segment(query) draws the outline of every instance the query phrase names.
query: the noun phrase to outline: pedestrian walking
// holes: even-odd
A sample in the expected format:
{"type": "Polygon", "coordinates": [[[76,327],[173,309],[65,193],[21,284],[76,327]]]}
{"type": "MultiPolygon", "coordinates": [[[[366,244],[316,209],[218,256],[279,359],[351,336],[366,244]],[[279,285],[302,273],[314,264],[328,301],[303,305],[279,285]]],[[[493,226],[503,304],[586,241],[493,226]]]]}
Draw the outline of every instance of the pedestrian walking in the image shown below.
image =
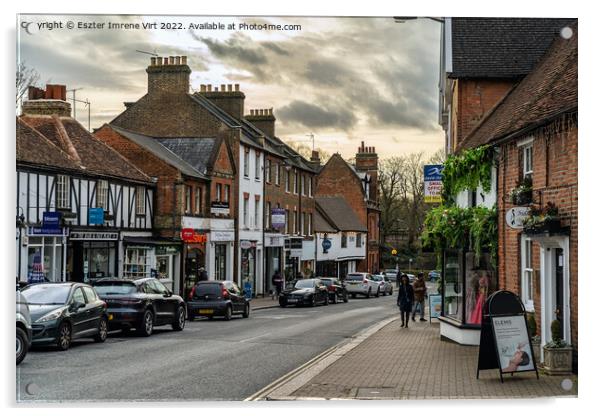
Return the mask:
{"type": "Polygon", "coordinates": [[[410,315],[414,301],[414,294],[412,285],[410,285],[408,276],[404,273],[401,277],[401,282],[398,294],[397,302],[397,306],[399,307],[401,315],[401,327],[405,327],[408,328],[408,323],[410,315]]]}
{"type": "Polygon", "coordinates": [[[420,308],[420,321],[427,321],[424,317],[425,311],[425,298],[427,290],[424,278],[424,273],[419,272],[416,279],[413,284],[414,299],[414,303],[412,313],[412,321],[416,321],[415,320],[416,313],[418,308],[420,308]]]}
{"type": "Polygon", "coordinates": [[[277,294],[278,298],[282,290],[282,285],[283,281],[279,271],[277,270],[273,273],[272,279],[272,283],[275,287],[276,291],[276,296],[277,294]]]}
{"type": "Polygon", "coordinates": [[[396,280],[396,287],[399,288],[401,283],[402,275],[401,271],[399,270],[397,271],[396,280]]]}
{"type": "Polygon", "coordinates": [[[208,281],[208,275],[204,267],[202,267],[200,268],[199,279],[201,281],[208,281]]]}

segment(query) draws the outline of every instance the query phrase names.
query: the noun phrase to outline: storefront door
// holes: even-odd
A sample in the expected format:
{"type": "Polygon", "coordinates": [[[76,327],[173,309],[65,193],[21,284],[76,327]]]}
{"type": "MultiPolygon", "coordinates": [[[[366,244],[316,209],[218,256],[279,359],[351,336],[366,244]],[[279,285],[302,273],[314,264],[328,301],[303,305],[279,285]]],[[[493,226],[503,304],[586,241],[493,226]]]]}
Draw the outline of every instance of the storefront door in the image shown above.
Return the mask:
{"type": "Polygon", "coordinates": [[[215,280],[231,280],[226,276],[227,254],[227,249],[228,243],[216,243],[214,248],[215,252],[215,272],[214,276],[215,280]]]}
{"type": "Polygon", "coordinates": [[[92,279],[97,279],[105,277],[113,277],[117,276],[116,263],[116,242],[86,241],[82,242],[78,241],[72,241],[69,246],[68,255],[68,264],[70,275],[70,280],[81,282],[88,282],[92,279]]]}

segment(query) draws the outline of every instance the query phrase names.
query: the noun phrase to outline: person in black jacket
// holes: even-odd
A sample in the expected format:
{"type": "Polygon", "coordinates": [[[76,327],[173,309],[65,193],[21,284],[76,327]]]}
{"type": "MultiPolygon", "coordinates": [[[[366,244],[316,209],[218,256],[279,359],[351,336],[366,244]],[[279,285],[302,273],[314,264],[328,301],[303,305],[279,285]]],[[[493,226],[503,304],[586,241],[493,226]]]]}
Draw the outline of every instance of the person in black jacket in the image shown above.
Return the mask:
{"type": "Polygon", "coordinates": [[[401,327],[404,327],[408,328],[408,322],[410,317],[410,313],[414,302],[414,294],[412,286],[410,285],[408,276],[404,273],[401,278],[401,284],[398,292],[397,305],[399,307],[401,315],[401,327]]]}

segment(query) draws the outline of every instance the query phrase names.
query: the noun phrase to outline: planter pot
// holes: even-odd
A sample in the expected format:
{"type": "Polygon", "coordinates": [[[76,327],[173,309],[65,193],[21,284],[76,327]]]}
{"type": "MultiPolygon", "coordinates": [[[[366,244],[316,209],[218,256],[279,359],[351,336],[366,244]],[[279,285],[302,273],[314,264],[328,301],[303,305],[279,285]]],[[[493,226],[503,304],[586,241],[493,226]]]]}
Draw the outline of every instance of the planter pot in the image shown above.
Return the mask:
{"type": "Polygon", "coordinates": [[[531,204],[533,200],[532,193],[532,191],[524,191],[512,196],[512,203],[517,206],[521,206],[531,204]]]}
{"type": "Polygon", "coordinates": [[[560,232],[561,228],[560,221],[559,219],[551,219],[553,220],[548,220],[541,223],[528,226],[523,229],[524,233],[528,235],[532,235],[550,233],[556,233],[560,232]]]}
{"type": "Polygon", "coordinates": [[[533,342],[532,340],[532,344],[531,342],[533,348],[534,358],[536,365],[539,365],[541,362],[541,352],[540,354],[541,348],[541,342],[533,342]]]}
{"type": "Polygon", "coordinates": [[[543,350],[544,354],[544,370],[547,374],[554,375],[568,375],[572,374],[572,347],[556,348],[548,348],[544,346],[543,350]]]}

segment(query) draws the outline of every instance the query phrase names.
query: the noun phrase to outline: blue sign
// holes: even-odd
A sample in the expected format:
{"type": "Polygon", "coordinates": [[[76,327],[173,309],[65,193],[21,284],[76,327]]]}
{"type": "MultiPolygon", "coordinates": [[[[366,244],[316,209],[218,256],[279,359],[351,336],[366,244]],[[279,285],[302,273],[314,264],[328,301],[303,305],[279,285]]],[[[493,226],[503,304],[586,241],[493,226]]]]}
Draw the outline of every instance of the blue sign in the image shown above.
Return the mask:
{"type": "Polygon", "coordinates": [[[443,165],[424,165],[424,181],[441,181],[442,179],[442,175],[443,165]]]}
{"type": "Polygon", "coordinates": [[[244,286],[244,293],[245,297],[247,300],[252,299],[252,285],[251,281],[245,281],[244,286]]]}
{"type": "Polygon", "coordinates": [[[330,239],[326,238],[322,241],[322,247],[324,251],[324,253],[327,253],[330,248],[332,247],[332,243],[330,239]]]}
{"type": "Polygon", "coordinates": [[[429,304],[429,319],[435,318],[439,317],[441,313],[442,303],[442,296],[439,294],[432,294],[428,296],[429,304]]]}
{"type": "Polygon", "coordinates": [[[91,225],[103,225],[104,223],[104,209],[102,208],[89,208],[88,213],[88,224],[91,225]]]}
{"type": "Polygon", "coordinates": [[[61,232],[60,222],[61,214],[60,212],[43,212],[42,231],[43,234],[60,234],[61,232]]]}

